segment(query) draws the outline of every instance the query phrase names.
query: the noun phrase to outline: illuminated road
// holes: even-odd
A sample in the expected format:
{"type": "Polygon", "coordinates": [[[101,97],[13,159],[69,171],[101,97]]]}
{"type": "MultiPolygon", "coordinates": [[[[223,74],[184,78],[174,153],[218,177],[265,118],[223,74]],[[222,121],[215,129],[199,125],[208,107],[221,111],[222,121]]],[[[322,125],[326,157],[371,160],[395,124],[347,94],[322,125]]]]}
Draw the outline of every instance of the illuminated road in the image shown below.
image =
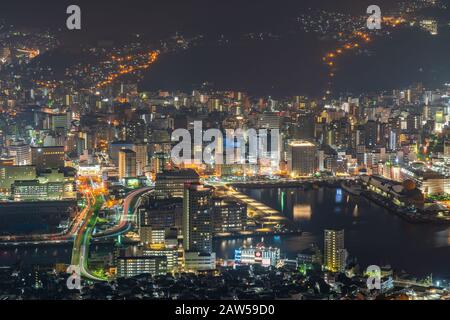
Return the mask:
{"type": "MultiPolygon", "coordinates": [[[[324,98],[325,99],[332,93],[331,88],[338,69],[338,59],[347,52],[361,49],[373,40],[368,33],[360,30],[355,30],[352,32],[339,32],[337,35],[339,42],[339,46],[331,50],[322,57],[322,59],[328,69],[328,78],[327,87],[324,98]]],[[[405,24],[406,20],[402,17],[397,17],[387,16],[382,18],[384,27],[382,30],[386,34],[388,34],[399,26],[405,24]]]]}
{"type": "Polygon", "coordinates": [[[69,229],[64,232],[52,234],[29,235],[17,236],[4,236],[0,237],[0,241],[3,244],[15,245],[34,244],[50,244],[69,243],[73,241],[78,232],[90,209],[90,201],[89,197],[86,197],[87,202],[86,206],[83,210],[78,213],[71,223],[69,229]]]}
{"type": "Polygon", "coordinates": [[[358,49],[362,47],[364,43],[367,43],[371,41],[371,39],[368,34],[358,31],[353,32],[355,33],[345,36],[341,33],[339,34],[340,40],[345,42],[343,45],[327,53],[322,59],[328,68],[329,70],[328,77],[329,75],[328,89],[327,87],[326,95],[331,94],[331,87],[333,78],[336,76],[337,68],[337,58],[342,55],[347,51],[358,49]]]}
{"type": "Polygon", "coordinates": [[[72,253],[72,265],[79,265],[80,261],[80,255],[82,244],[84,241],[87,229],[90,221],[93,215],[92,205],[94,205],[96,200],[90,192],[86,192],[86,196],[87,204],[85,209],[87,212],[86,217],[83,221],[79,228],[78,233],[74,241],[74,245],[72,253]],[[92,200],[91,199],[92,196],[92,200]]]}
{"type": "Polygon", "coordinates": [[[139,70],[143,70],[148,69],[151,65],[155,63],[159,55],[159,51],[152,51],[147,54],[134,56],[130,55],[126,57],[119,57],[113,56],[111,60],[118,64],[118,69],[114,72],[110,74],[102,81],[96,84],[97,89],[104,87],[114,82],[119,77],[127,74],[131,74],[139,70]],[[136,63],[137,60],[144,60],[139,63],[136,63]]]}
{"type": "Polygon", "coordinates": [[[24,48],[26,49],[17,49],[18,52],[25,53],[28,55],[29,59],[33,59],[40,55],[40,50],[38,49],[30,49],[24,48]]]}
{"type": "Polygon", "coordinates": [[[91,237],[97,218],[94,211],[94,207],[97,201],[90,191],[86,191],[86,196],[88,204],[88,212],[86,218],[81,225],[74,243],[72,254],[72,259],[71,264],[80,268],[81,277],[96,281],[107,281],[107,279],[96,276],[89,271],[88,266],[89,246],[91,237]],[[89,198],[92,197],[92,200],[89,198]]]}
{"type": "Polygon", "coordinates": [[[135,199],[139,197],[143,194],[152,191],[153,188],[147,187],[133,191],[126,196],[123,203],[123,209],[117,225],[112,228],[105,231],[99,232],[92,236],[95,238],[100,238],[116,236],[125,232],[129,230],[131,225],[130,220],[130,214],[132,217],[135,208],[132,208],[132,204],[135,199]]]}
{"type": "Polygon", "coordinates": [[[31,244],[51,244],[72,243],[77,235],[79,234],[80,229],[87,218],[88,213],[91,209],[90,196],[94,196],[90,193],[100,194],[105,201],[104,195],[108,191],[96,183],[91,179],[78,178],[79,187],[79,192],[86,195],[86,207],[77,214],[71,222],[69,227],[63,232],[51,234],[28,235],[18,236],[4,236],[0,237],[0,245],[11,245],[13,246],[31,244]]]}
{"type": "MultiPolygon", "coordinates": [[[[79,266],[81,275],[84,278],[95,281],[107,281],[107,279],[95,275],[89,270],[88,265],[89,249],[90,241],[93,236],[92,233],[96,223],[96,217],[94,213],[94,207],[96,203],[95,197],[89,192],[86,193],[89,205],[88,213],[84,222],[81,226],[76,239],[75,240],[72,255],[72,265],[79,266]],[[92,200],[88,199],[92,196],[92,200]]],[[[96,235],[96,237],[103,237],[114,236],[122,233],[128,230],[131,205],[133,201],[144,193],[151,191],[151,188],[141,188],[143,189],[136,190],[127,195],[124,201],[123,211],[118,224],[114,227],[102,233],[96,235]]]]}

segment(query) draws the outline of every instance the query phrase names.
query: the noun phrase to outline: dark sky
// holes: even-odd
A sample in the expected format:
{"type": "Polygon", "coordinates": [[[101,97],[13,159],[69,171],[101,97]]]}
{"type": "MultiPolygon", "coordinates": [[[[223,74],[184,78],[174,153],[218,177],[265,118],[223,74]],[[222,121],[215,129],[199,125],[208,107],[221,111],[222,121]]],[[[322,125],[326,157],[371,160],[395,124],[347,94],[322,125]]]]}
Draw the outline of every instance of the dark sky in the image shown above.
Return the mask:
{"type": "MultiPolygon", "coordinates": [[[[23,26],[46,27],[55,30],[59,28],[64,29],[67,16],[65,12],[68,5],[75,4],[81,6],[82,12],[83,31],[77,33],[85,38],[100,37],[106,38],[132,32],[143,32],[156,37],[164,36],[177,31],[199,33],[228,33],[246,31],[256,31],[276,28],[291,19],[299,12],[303,12],[309,7],[335,10],[360,14],[364,14],[367,6],[374,1],[368,0],[228,0],[128,0],[124,1],[108,0],[20,0],[8,1],[2,0],[0,4],[0,17],[5,18],[7,22],[23,26]]],[[[378,4],[387,7],[396,0],[377,0],[378,4]]]]}
{"type": "MultiPolygon", "coordinates": [[[[228,35],[256,32],[285,30],[299,13],[307,12],[308,8],[332,10],[364,16],[368,5],[377,3],[384,11],[397,4],[396,0],[187,0],[32,0],[0,0],[0,17],[18,26],[49,28],[54,31],[63,30],[59,37],[69,45],[102,40],[130,40],[130,34],[139,33],[150,39],[159,40],[173,34],[177,31],[187,34],[228,35]],[[66,7],[71,4],[78,4],[82,10],[82,31],[66,31],[66,7]]],[[[323,89],[324,69],[320,58],[325,49],[323,41],[299,37],[278,43],[265,42],[261,48],[259,44],[238,43],[228,48],[203,47],[161,58],[148,74],[142,86],[145,90],[156,90],[162,88],[186,88],[204,82],[211,82],[221,88],[250,90],[258,94],[315,94],[323,89]]],[[[370,48],[374,53],[371,57],[350,55],[340,63],[336,88],[340,91],[356,91],[385,89],[408,85],[417,81],[439,85],[443,81],[450,82],[450,64],[448,60],[450,30],[443,30],[439,37],[419,36],[413,32],[383,41],[370,48]]]]}

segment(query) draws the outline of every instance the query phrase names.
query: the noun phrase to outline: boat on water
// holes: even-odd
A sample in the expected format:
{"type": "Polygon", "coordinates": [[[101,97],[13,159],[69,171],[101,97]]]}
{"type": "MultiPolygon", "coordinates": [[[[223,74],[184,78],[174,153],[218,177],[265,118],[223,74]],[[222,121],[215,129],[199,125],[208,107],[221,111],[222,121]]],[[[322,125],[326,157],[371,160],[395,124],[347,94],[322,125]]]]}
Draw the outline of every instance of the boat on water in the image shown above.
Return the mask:
{"type": "Polygon", "coordinates": [[[354,183],[349,183],[348,181],[344,181],[342,182],[341,183],[341,188],[352,195],[356,196],[360,196],[363,191],[362,187],[358,184],[353,182],[354,183]]]}

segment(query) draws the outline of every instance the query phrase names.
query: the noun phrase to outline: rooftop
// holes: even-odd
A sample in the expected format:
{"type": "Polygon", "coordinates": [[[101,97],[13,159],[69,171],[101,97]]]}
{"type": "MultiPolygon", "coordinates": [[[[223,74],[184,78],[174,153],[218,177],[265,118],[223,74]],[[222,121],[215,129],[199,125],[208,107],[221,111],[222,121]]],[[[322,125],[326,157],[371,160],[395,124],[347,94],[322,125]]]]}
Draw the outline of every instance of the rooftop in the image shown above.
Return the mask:
{"type": "Polygon", "coordinates": [[[294,147],[315,147],[315,144],[312,143],[308,141],[300,140],[294,140],[296,141],[291,141],[289,144],[289,146],[294,147]]]}

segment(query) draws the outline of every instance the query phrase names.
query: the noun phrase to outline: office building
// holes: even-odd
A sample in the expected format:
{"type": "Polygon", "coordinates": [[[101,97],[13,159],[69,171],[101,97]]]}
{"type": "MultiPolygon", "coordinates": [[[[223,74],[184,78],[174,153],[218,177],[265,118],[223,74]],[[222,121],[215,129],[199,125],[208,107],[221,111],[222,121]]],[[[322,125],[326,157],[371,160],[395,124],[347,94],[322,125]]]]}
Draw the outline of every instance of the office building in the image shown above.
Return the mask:
{"type": "Polygon", "coordinates": [[[380,141],[380,126],[379,122],[372,120],[368,120],[364,127],[364,131],[365,145],[368,148],[372,148],[378,146],[378,145],[380,141]]]}
{"type": "Polygon", "coordinates": [[[33,166],[0,166],[0,193],[8,194],[11,192],[11,188],[15,181],[25,181],[36,180],[37,177],[36,172],[36,168],[33,166]]]}
{"type": "Polygon", "coordinates": [[[182,198],[184,193],[184,188],[185,184],[197,183],[200,181],[200,177],[196,171],[192,169],[185,169],[183,170],[174,170],[164,171],[156,175],[155,187],[155,191],[156,197],[161,198],[176,198],[174,197],[182,198]]]}
{"type": "MultiPolygon", "coordinates": [[[[182,226],[183,206],[183,202],[181,198],[169,199],[157,199],[151,198],[143,202],[142,206],[139,211],[139,225],[142,231],[156,229],[154,230],[163,229],[176,229],[181,230],[182,226]]],[[[140,234],[146,239],[151,239],[151,233],[147,235],[140,234]]]]}
{"type": "Polygon", "coordinates": [[[51,168],[60,168],[64,167],[65,163],[65,155],[63,146],[52,146],[50,147],[32,147],[31,150],[32,165],[36,166],[37,170],[41,170],[51,168]]]}
{"type": "Polygon", "coordinates": [[[142,255],[144,256],[157,257],[163,257],[166,259],[167,263],[167,272],[174,272],[178,270],[178,251],[177,247],[174,247],[170,248],[163,246],[153,245],[148,248],[146,248],[142,250],[142,255]]]}
{"type": "Polygon", "coordinates": [[[259,116],[257,120],[257,124],[258,128],[263,129],[279,129],[280,127],[281,119],[279,113],[264,113],[259,116]]]}
{"type": "Polygon", "coordinates": [[[184,271],[192,271],[196,272],[201,271],[208,271],[216,269],[216,257],[215,253],[211,253],[191,251],[185,251],[184,256],[184,271]]]}
{"type": "Polygon", "coordinates": [[[119,152],[124,149],[133,150],[134,146],[134,144],[130,142],[124,141],[115,141],[117,142],[112,142],[109,146],[109,154],[111,158],[111,159],[115,166],[119,166],[119,152]]]}
{"type": "Polygon", "coordinates": [[[62,129],[64,132],[69,130],[70,128],[70,123],[71,119],[70,117],[70,113],[62,113],[60,114],[55,114],[49,115],[49,125],[44,127],[52,130],[55,131],[59,129],[60,130],[62,129]]]}
{"type": "Polygon", "coordinates": [[[288,171],[291,176],[308,176],[314,174],[316,171],[316,154],[317,150],[316,145],[310,142],[301,140],[290,141],[289,146],[288,159],[288,171]]]}
{"type": "Polygon", "coordinates": [[[37,201],[60,200],[64,200],[64,183],[58,182],[52,182],[42,183],[38,180],[31,180],[29,181],[15,181],[11,188],[11,194],[14,201],[37,201]]]}
{"type": "Polygon", "coordinates": [[[21,166],[26,165],[31,165],[32,163],[32,158],[30,146],[21,141],[16,141],[11,144],[7,149],[9,156],[14,157],[15,159],[15,165],[21,166]]]}
{"type": "Polygon", "coordinates": [[[167,260],[166,256],[119,256],[117,259],[117,278],[127,278],[135,276],[142,274],[150,274],[153,276],[163,275],[167,274],[168,269],[167,266],[167,260]]]}

